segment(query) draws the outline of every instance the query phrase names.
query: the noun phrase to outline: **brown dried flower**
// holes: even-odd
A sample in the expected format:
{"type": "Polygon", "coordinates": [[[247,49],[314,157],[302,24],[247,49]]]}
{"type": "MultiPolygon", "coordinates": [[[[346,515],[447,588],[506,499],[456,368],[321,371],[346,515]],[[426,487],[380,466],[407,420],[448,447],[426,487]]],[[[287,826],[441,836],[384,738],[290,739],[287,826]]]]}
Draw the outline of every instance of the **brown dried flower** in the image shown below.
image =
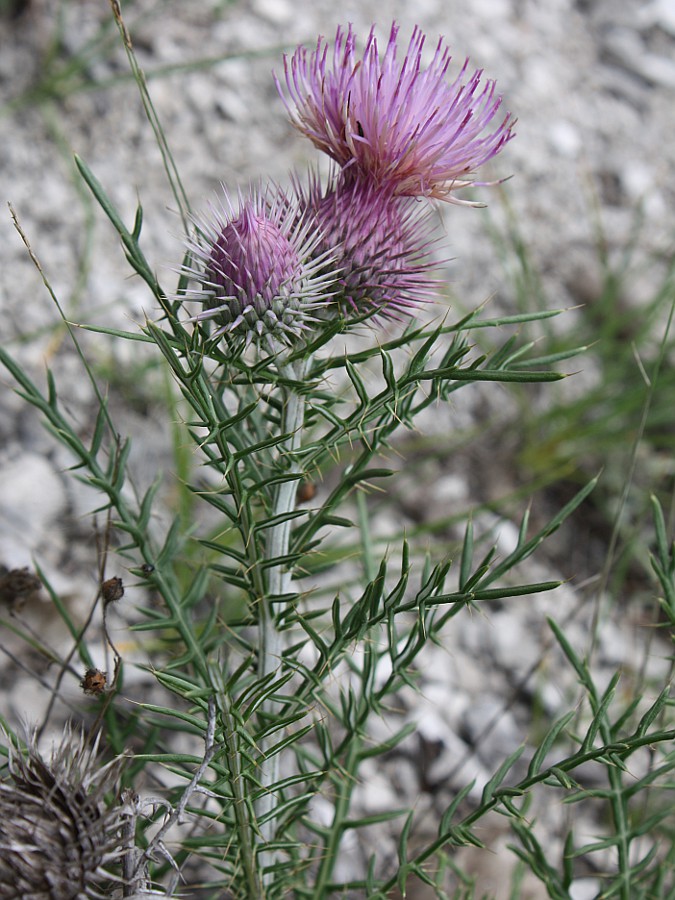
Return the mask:
{"type": "Polygon", "coordinates": [[[102,583],[101,588],[103,600],[106,604],[115,602],[122,598],[124,594],[124,586],[121,578],[116,576],[108,579],[102,583]]]}
{"type": "Polygon", "coordinates": [[[95,668],[88,668],[85,673],[84,677],[80,683],[80,685],[84,693],[90,695],[101,695],[105,690],[107,682],[107,673],[95,668]]]}
{"type": "Polygon", "coordinates": [[[5,565],[0,565],[0,603],[7,604],[13,612],[18,612],[27,601],[38,593],[42,586],[40,579],[26,567],[19,569],[8,569],[5,565]]]}
{"type": "Polygon", "coordinates": [[[27,755],[11,748],[7,775],[0,781],[0,900],[27,898],[34,900],[86,900],[111,895],[111,889],[116,879],[114,872],[124,850],[120,836],[121,808],[106,806],[103,795],[115,785],[119,772],[119,764],[101,765],[96,755],[97,747],[87,745],[82,735],[66,731],[59,746],[54,748],[48,763],[38,751],[34,739],[29,739],[27,755]]]}

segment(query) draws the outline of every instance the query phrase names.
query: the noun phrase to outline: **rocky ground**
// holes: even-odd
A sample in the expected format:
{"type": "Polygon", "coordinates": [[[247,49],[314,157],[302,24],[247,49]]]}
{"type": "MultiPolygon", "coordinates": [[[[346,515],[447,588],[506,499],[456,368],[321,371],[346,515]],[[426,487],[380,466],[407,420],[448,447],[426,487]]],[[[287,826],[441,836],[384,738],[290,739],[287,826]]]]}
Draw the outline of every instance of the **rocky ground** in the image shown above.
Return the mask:
{"type": "MultiPolygon", "coordinates": [[[[596,224],[601,221],[608,258],[618,258],[638,230],[635,273],[624,285],[624,303],[641,305],[662,280],[675,223],[675,7],[670,0],[438,0],[361,2],[343,0],[339,16],[363,35],[376,20],[384,37],[394,17],[405,34],[418,23],[431,39],[442,33],[462,62],[465,55],[497,80],[507,107],[518,116],[517,137],[495,163],[494,176],[514,175],[507,188],[510,207],[541,280],[538,300],[553,308],[572,307],[559,326],[571,331],[602,288],[596,224]]],[[[155,143],[141,107],[105,3],[15,0],[0,7],[0,166],[3,200],[9,201],[69,319],[126,328],[153,312],[146,289],[130,275],[111,229],[82,186],[72,164],[73,151],[86,160],[129,223],[139,198],[145,211],[145,252],[166,283],[180,260],[180,227],[155,143]]],[[[575,579],[551,597],[514,601],[482,618],[462,617],[445,647],[427,651],[421,694],[401,697],[401,708],[419,727],[386,771],[373,771],[360,799],[365,811],[408,802],[428,811],[431,832],[438,812],[456,788],[475,776],[478,792],[499,758],[517,745],[532,723],[532,697],[552,716],[568,703],[575,679],[541,676],[564,668],[553,650],[544,617],[552,612],[567,625],[569,638],[582,648],[595,615],[583,587],[602,565],[602,549],[590,558],[569,533],[556,552],[535,557],[523,573],[524,580],[575,579]]],[[[289,169],[314,161],[313,149],[290,129],[269,72],[281,70],[281,51],[335,31],[335,5],[324,0],[267,0],[179,3],[142,1],[124,7],[140,62],[151,75],[150,90],[188,194],[196,208],[206,204],[220,181],[232,189],[253,179],[286,179],[289,169]]],[[[33,567],[36,560],[75,609],[86,610],[95,591],[95,552],[90,521],[91,496],[64,474],[69,461],[11,391],[8,379],[0,374],[0,562],[9,568],[33,567]]],[[[55,368],[61,395],[84,422],[91,413],[91,396],[43,282],[5,210],[0,216],[0,338],[36,378],[41,378],[45,359],[55,368]]],[[[495,500],[515,484],[509,462],[487,442],[450,460],[420,456],[402,477],[395,503],[384,507],[382,529],[441,518],[451,511],[495,500]]],[[[453,261],[447,267],[454,302],[467,310],[491,297],[496,310],[515,312],[509,267],[487,236],[487,222],[504,229],[508,213],[497,192],[484,191],[490,212],[452,208],[440,210],[453,261]]],[[[126,347],[89,339],[87,347],[110,377],[117,398],[112,401],[133,437],[139,481],[171,463],[166,426],[155,417],[153,377],[137,390],[143,370],[126,347]]],[[[518,429],[517,408],[499,394],[477,391],[420,424],[426,434],[441,441],[458,424],[487,421],[518,429]]],[[[648,637],[634,617],[608,616],[595,657],[601,674],[623,666],[630,675],[645,664],[648,637]]],[[[20,715],[39,721],[48,700],[31,673],[6,656],[0,663],[1,713],[14,723],[20,715]]],[[[494,821],[495,872],[482,872],[484,890],[499,893],[503,872],[501,825],[494,821]]],[[[517,523],[486,513],[476,521],[479,529],[497,528],[503,551],[512,543],[517,523]]],[[[44,626],[56,620],[44,595],[28,601],[44,626]]],[[[550,841],[556,843],[566,811],[549,810],[550,841]]],[[[591,360],[571,390],[580,390],[595,377],[591,360]]],[[[378,833],[381,854],[395,856],[395,845],[378,833]]],[[[647,661],[657,677],[665,665],[657,651],[647,661]]],[[[68,647],[67,634],[53,635],[58,650],[68,647]]],[[[533,884],[521,896],[540,897],[533,884]]],[[[359,859],[371,848],[353,847],[359,859]]],[[[76,703],[76,685],[65,699],[76,703]]]]}

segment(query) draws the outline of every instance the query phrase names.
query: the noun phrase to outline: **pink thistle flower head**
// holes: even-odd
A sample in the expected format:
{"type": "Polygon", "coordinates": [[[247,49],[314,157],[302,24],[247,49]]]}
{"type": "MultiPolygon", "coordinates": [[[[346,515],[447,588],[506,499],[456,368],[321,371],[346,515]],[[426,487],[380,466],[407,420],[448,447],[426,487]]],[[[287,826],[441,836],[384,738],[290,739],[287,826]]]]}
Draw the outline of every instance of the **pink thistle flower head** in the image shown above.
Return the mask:
{"type": "Polygon", "coordinates": [[[425,36],[416,26],[402,62],[398,56],[398,25],[393,22],[386,50],[380,55],[373,27],[370,31],[363,54],[358,54],[351,24],[346,32],[339,26],[332,46],[321,36],[314,52],[300,46],[291,57],[284,57],[285,79],[290,101],[286,99],[278,78],[276,84],[295,127],[347,171],[353,170],[403,196],[425,196],[461,204],[451,192],[475,182],[471,177],[476,170],[495,156],[513,136],[514,118],[509,114],[499,115],[502,100],[492,79],[484,81],[481,69],[468,75],[468,59],[453,82],[446,78],[452,57],[440,38],[430,64],[423,69],[422,58],[425,36]]]}
{"type": "Polygon", "coordinates": [[[321,249],[334,258],[338,268],[333,304],[346,316],[373,314],[377,318],[399,320],[414,313],[419,306],[434,299],[438,285],[429,275],[437,263],[432,257],[437,241],[437,222],[433,209],[411,198],[397,196],[363,178],[345,177],[345,172],[338,172],[324,189],[316,176],[307,191],[296,185],[304,207],[315,217],[317,231],[321,236],[321,249]]]}
{"type": "Polygon", "coordinates": [[[235,209],[226,195],[209,217],[196,221],[197,235],[190,243],[193,264],[181,271],[201,287],[188,291],[187,298],[201,302],[204,308],[190,321],[214,321],[217,327],[214,338],[225,334],[243,337],[246,343],[269,335],[288,343],[301,336],[316,318],[315,312],[330,299],[331,277],[323,259],[316,251],[319,239],[308,216],[278,186],[272,185],[266,191],[252,190],[247,197],[239,196],[239,208],[235,209]]]}

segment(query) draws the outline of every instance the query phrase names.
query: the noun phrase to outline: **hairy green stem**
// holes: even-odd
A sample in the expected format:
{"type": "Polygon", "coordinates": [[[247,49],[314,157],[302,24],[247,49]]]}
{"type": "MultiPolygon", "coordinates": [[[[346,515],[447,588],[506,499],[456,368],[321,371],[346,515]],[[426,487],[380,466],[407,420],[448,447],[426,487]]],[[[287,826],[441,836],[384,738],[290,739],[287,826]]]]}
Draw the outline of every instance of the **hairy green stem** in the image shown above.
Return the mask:
{"type": "Polygon", "coordinates": [[[249,808],[246,801],[247,789],[241,770],[241,753],[235,720],[229,710],[227,696],[224,690],[218,696],[223,729],[224,745],[234,802],[233,806],[239,841],[239,856],[249,897],[253,898],[262,896],[262,892],[257,868],[255,864],[255,856],[252,839],[252,825],[249,808]]]}
{"type": "MultiPolygon", "coordinates": [[[[282,610],[278,598],[291,593],[292,571],[282,561],[267,568],[266,595],[260,599],[258,676],[261,680],[271,677],[281,669],[284,646],[284,636],[277,625],[277,609],[282,610]]],[[[274,518],[291,513],[295,506],[297,490],[297,476],[301,470],[295,454],[301,445],[305,408],[305,396],[290,385],[284,388],[285,395],[281,429],[288,439],[281,445],[280,463],[287,478],[278,485],[273,510],[274,518]]],[[[279,779],[279,756],[265,757],[275,738],[274,734],[269,734],[261,741],[259,746],[262,762],[260,779],[263,792],[256,806],[256,812],[260,825],[260,832],[263,844],[269,844],[274,838],[275,825],[272,813],[276,800],[272,787],[279,779]]],[[[283,560],[289,553],[291,521],[284,518],[268,530],[265,556],[267,560],[283,560]]],[[[282,375],[292,381],[301,381],[306,373],[307,361],[299,361],[295,365],[279,366],[282,375]]],[[[260,857],[261,869],[273,862],[273,854],[263,850],[260,857]]],[[[264,714],[274,714],[275,700],[267,699],[261,708],[264,714]]]]}

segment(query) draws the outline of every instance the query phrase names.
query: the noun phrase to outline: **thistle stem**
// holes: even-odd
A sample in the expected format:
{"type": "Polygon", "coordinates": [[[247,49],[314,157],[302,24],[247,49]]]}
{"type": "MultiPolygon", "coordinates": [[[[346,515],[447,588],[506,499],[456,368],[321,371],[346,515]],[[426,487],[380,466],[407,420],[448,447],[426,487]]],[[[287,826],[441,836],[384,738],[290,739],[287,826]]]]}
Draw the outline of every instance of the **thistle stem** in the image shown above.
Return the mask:
{"type": "MultiPolygon", "coordinates": [[[[282,610],[278,598],[291,592],[292,572],[285,563],[281,562],[267,568],[266,595],[260,600],[258,676],[262,679],[271,676],[281,669],[284,647],[284,636],[278,626],[277,610],[282,610]]],[[[306,398],[291,385],[284,388],[284,404],[281,428],[287,439],[280,447],[280,460],[286,462],[285,473],[289,477],[278,485],[272,516],[277,517],[291,512],[295,506],[297,490],[297,479],[293,477],[300,472],[300,465],[294,454],[301,447],[306,398]]],[[[274,741],[274,735],[268,735],[259,744],[262,761],[260,780],[264,791],[255,808],[260,827],[260,833],[263,845],[272,842],[275,831],[274,818],[271,814],[277,801],[271,787],[279,780],[279,755],[267,759],[265,755],[274,741]]],[[[288,555],[292,522],[285,518],[269,529],[265,556],[267,560],[282,559],[288,555]]],[[[280,373],[291,381],[301,381],[306,373],[307,361],[300,361],[293,365],[280,366],[280,373]]],[[[273,862],[273,854],[263,849],[259,858],[261,870],[273,862]]],[[[274,700],[267,699],[261,710],[268,715],[274,712],[274,700]]],[[[263,882],[268,884],[271,879],[269,873],[263,882]]]]}

